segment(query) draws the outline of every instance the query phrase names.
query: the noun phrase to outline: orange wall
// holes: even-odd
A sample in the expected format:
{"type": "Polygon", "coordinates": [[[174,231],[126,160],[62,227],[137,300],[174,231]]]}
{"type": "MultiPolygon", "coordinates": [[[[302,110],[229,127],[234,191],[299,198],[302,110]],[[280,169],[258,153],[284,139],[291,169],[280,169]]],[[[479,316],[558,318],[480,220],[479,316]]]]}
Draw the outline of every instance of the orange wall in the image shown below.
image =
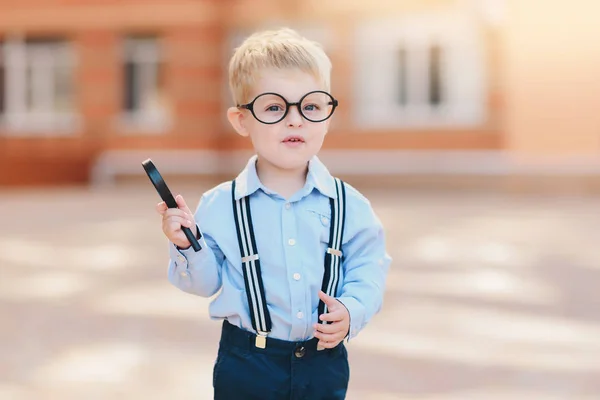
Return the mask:
{"type": "Polygon", "coordinates": [[[132,148],[216,148],[223,149],[248,148],[250,143],[238,137],[224,124],[222,92],[225,85],[227,56],[224,44],[233,28],[259,26],[267,9],[271,18],[301,22],[308,20],[328,27],[337,46],[330,53],[336,73],[333,82],[336,95],[346,107],[340,107],[325,147],[347,149],[497,149],[502,146],[503,90],[499,83],[497,32],[483,31],[489,46],[488,62],[490,71],[489,120],[485,125],[467,130],[454,129],[396,130],[357,130],[352,123],[351,86],[353,72],[351,54],[353,24],[367,9],[371,16],[384,15],[388,12],[424,10],[452,4],[453,0],[394,2],[374,2],[365,8],[364,2],[286,2],[267,0],[204,0],[151,1],[151,7],[147,0],[112,1],[100,0],[21,0],[16,8],[13,1],[0,1],[0,35],[23,33],[34,35],[62,35],[73,42],[78,58],[77,81],[77,103],[84,122],[82,131],[70,138],[12,138],[0,136],[0,170],[17,163],[19,167],[12,176],[0,175],[0,184],[22,182],[32,183],[85,182],[90,164],[103,149],[132,148]],[[123,132],[117,120],[122,96],[120,50],[122,35],[141,32],[158,34],[162,39],[166,64],[165,82],[173,115],[173,127],[168,133],[148,135],[144,132],[123,132]]]}
{"type": "Polygon", "coordinates": [[[554,1],[543,2],[542,10],[537,2],[509,0],[505,45],[506,81],[506,147],[517,157],[524,159],[531,157],[561,157],[600,156],[600,53],[599,49],[600,27],[598,20],[600,5],[599,1],[585,0],[576,2],[554,1]]]}
{"type": "Polygon", "coordinates": [[[70,32],[82,30],[103,29],[151,29],[185,25],[201,25],[213,22],[219,18],[220,9],[218,0],[143,0],[86,0],[82,1],[74,0],[17,0],[0,0],[0,26],[2,30],[10,32],[18,32],[24,29],[30,32],[70,32]]]}
{"type": "MultiPolygon", "coordinates": [[[[264,13],[257,13],[257,9],[268,9],[274,19],[282,22],[289,21],[302,25],[327,27],[335,45],[329,52],[333,65],[332,89],[343,106],[336,110],[335,121],[324,148],[349,149],[405,149],[424,150],[439,149],[443,150],[458,149],[498,149],[502,147],[503,93],[499,59],[500,51],[499,33],[491,29],[483,28],[481,33],[484,37],[488,51],[486,57],[488,80],[488,120],[483,126],[466,129],[377,129],[359,130],[352,124],[352,86],[348,83],[353,81],[353,46],[354,28],[357,22],[366,17],[381,17],[448,8],[460,3],[455,0],[372,1],[367,4],[363,1],[347,0],[316,0],[283,2],[274,0],[241,0],[233,2],[229,17],[226,22],[231,30],[242,27],[251,30],[264,24],[264,13]]],[[[247,147],[247,143],[231,134],[225,136],[228,144],[224,147],[247,147]]]]}
{"type": "Polygon", "coordinates": [[[220,125],[213,117],[220,107],[220,86],[214,82],[222,80],[221,52],[222,30],[220,23],[219,1],[163,1],[153,0],[150,8],[148,0],[110,1],[21,0],[16,7],[13,1],[0,1],[0,38],[14,34],[63,36],[74,44],[78,62],[76,77],[76,102],[83,121],[82,130],[69,137],[57,137],[25,134],[21,137],[0,134],[0,184],[51,184],[65,182],[87,182],[90,166],[103,150],[113,148],[160,148],[172,145],[213,148],[220,125]],[[136,33],[154,33],[162,37],[167,68],[165,74],[167,90],[172,96],[173,130],[162,135],[148,135],[144,132],[123,132],[118,123],[122,95],[120,55],[121,36],[136,33]]]}

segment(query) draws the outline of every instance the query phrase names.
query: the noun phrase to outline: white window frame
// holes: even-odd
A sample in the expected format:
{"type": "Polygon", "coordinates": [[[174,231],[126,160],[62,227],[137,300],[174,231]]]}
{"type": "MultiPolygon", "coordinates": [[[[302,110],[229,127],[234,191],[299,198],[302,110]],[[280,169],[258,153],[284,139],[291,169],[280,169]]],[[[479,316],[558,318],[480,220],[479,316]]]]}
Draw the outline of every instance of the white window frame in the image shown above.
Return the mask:
{"type": "MultiPolygon", "coordinates": [[[[123,52],[123,58],[124,62],[132,62],[138,65],[137,70],[141,72],[135,75],[133,84],[134,96],[138,96],[138,103],[146,89],[142,89],[143,86],[156,85],[154,90],[159,91],[162,89],[158,86],[158,77],[162,54],[160,47],[160,40],[156,37],[150,38],[126,38],[124,43],[123,52]]],[[[120,121],[121,127],[120,132],[125,133],[132,131],[139,133],[163,133],[170,129],[171,120],[168,111],[165,107],[159,107],[153,110],[125,110],[125,104],[122,104],[121,109],[120,121]]],[[[124,94],[127,89],[124,79],[122,88],[124,94]]]]}
{"type": "Polygon", "coordinates": [[[407,15],[396,18],[371,20],[358,26],[356,36],[354,99],[353,103],[355,122],[359,128],[438,128],[464,126],[478,126],[485,123],[487,110],[484,42],[480,30],[479,20],[467,8],[407,15]],[[440,45],[442,54],[441,71],[442,103],[435,106],[428,102],[429,78],[429,49],[434,45],[440,45]],[[400,101],[400,76],[399,53],[401,46],[407,50],[407,85],[408,101],[404,106],[400,101]]]}
{"type": "MultiPolygon", "coordinates": [[[[5,103],[4,112],[0,114],[0,129],[5,136],[31,136],[52,134],[54,136],[70,135],[80,130],[80,118],[75,110],[61,112],[54,110],[55,75],[53,69],[57,62],[71,69],[72,73],[71,79],[75,80],[75,72],[76,60],[71,46],[66,42],[60,41],[45,43],[28,43],[21,38],[7,38],[0,46],[1,57],[5,70],[5,103]],[[33,101],[36,105],[37,110],[27,110],[27,93],[28,89],[32,91],[33,101]],[[27,70],[28,66],[32,66],[32,78],[28,83],[27,70]]],[[[71,95],[75,96],[75,84],[71,95]]]]}

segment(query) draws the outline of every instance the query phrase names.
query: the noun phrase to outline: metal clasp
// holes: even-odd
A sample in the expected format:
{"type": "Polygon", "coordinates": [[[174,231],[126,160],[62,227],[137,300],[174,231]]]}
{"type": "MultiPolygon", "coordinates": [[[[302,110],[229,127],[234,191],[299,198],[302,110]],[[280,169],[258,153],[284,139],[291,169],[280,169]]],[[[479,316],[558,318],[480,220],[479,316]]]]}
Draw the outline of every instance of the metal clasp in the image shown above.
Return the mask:
{"type": "Polygon", "coordinates": [[[342,252],[339,250],[331,248],[328,248],[327,251],[327,253],[340,257],[342,257],[342,252]]]}
{"type": "Polygon", "coordinates": [[[251,261],[255,261],[259,259],[259,258],[258,254],[254,254],[242,258],[242,263],[246,263],[251,261]]]}
{"type": "Polygon", "coordinates": [[[258,332],[258,334],[256,336],[255,342],[255,346],[258,348],[265,349],[266,347],[266,345],[267,333],[263,332],[258,332]]]}

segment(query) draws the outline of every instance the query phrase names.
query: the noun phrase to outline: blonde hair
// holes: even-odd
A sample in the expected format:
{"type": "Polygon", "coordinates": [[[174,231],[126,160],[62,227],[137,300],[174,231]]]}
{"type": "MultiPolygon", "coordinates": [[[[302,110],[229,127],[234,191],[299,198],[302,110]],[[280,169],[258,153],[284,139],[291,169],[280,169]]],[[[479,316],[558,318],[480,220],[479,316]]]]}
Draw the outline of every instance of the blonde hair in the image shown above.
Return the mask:
{"type": "Polygon", "coordinates": [[[320,44],[309,40],[290,28],[283,28],[276,30],[269,30],[257,32],[246,38],[240,46],[235,49],[229,64],[229,84],[232,96],[236,105],[242,104],[248,101],[249,93],[261,69],[270,68],[284,69],[289,68],[297,68],[304,72],[312,74],[323,86],[323,90],[329,91],[330,85],[331,62],[320,44]]]}

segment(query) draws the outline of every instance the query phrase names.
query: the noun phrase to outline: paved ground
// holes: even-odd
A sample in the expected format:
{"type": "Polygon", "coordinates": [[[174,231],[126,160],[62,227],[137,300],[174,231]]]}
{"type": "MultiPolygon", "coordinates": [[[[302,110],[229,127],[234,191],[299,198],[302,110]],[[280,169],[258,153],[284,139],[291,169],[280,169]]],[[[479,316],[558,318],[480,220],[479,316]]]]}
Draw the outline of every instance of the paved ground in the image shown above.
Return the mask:
{"type": "MultiPolygon", "coordinates": [[[[365,190],[388,229],[390,251],[395,260],[390,274],[384,310],[349,347],[352,368],[350,399],[490,400],[597,400],[600,396],[600,250],[600,206],[598,199],[523,197],[486,194],[389,191],[365,190]]],[[[81,189],[0,192],[0,399],[211,399],[211,375],[220,325],[206,318],[207,301],[171,288],[166,279],[166,245],[153,210],[157,197],[147,184],[91,192],[81,189]]],[[[206,187],[180,187],[190,202],[206,187]]]]}

